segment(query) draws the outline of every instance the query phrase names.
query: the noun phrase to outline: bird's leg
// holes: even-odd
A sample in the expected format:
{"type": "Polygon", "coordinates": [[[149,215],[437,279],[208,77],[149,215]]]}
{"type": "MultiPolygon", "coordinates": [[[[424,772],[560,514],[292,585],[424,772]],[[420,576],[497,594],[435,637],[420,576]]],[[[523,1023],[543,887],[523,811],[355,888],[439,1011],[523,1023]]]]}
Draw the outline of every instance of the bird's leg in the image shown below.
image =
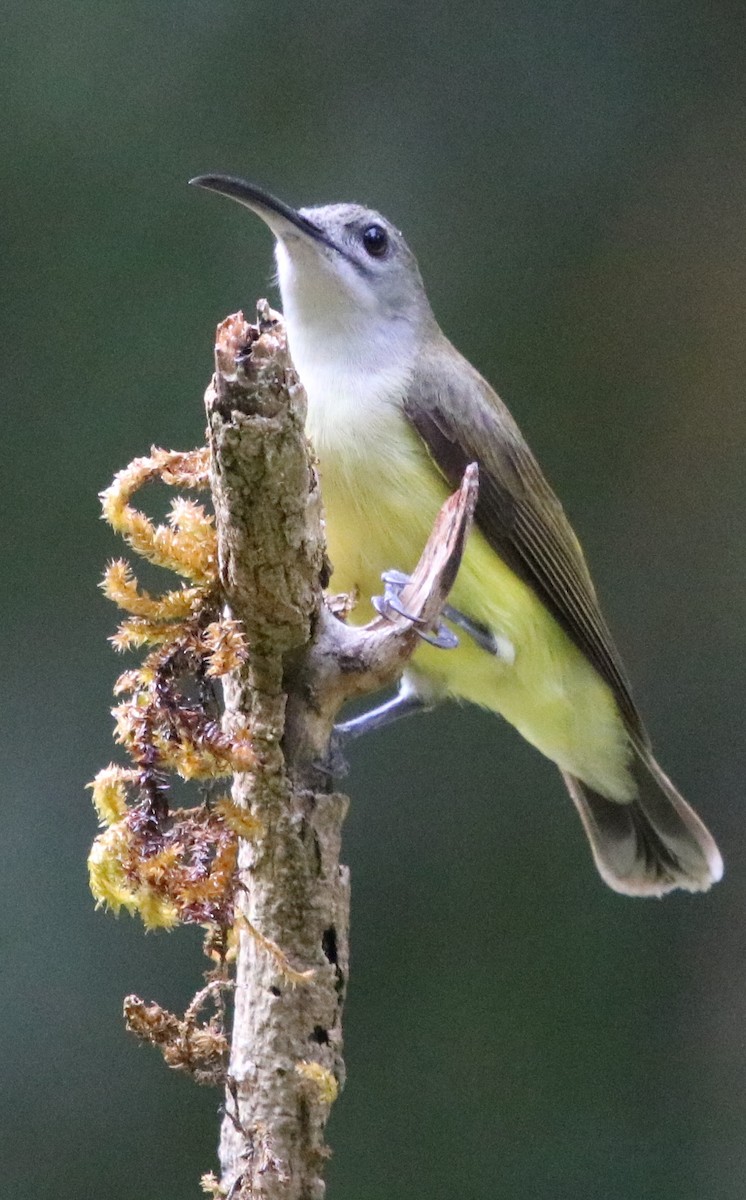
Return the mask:
{"type": "MultiPolygon", "coordinates": [[[[347,767],[341,747],[347,742],[373,730],[382,729],[415,712],[429,711],[433,706],[433,701],[422,696],[411,681],[405,677],[400,682],[397,694],[389,700],[362,714],[334,726],[327,759],[323,768],[331,775],[346,774],[347,767]]],[[[441,622],[435,634],[423,627],[422,621],[404,609],[399,598],[402,589],[409,581],[409,576],[397,571],[389,571],[381,576],[385,586],[384,597],[372,597],[372,605],[381,616],[390,615],[392,611],[409,620],[420,637],[437,648],[450,649],[458,646],[458,637],[441,622]]]]}
{"type": "Polygon", "coordinates": [[[356,738],[370,731],[384,728],[409,715],[430,710],[434,704],[420,696],[408,680],[403,679],[395,696],[382,704],[349,720],[335,725],[334,734],[338,743],[356,738]]]}
{"type": "Polygon", "coordinates": [[[407,716],[420,712],[428,711],[435,705],[418,694],[411,682],[402,679],[397,693],[393,698],[358,716],[334,725],[327,756],[323,764],[317,764],[332,778],[346,775],[348,766],[343,750],[346,743],[371,731],[384,728],[407,716]]]}

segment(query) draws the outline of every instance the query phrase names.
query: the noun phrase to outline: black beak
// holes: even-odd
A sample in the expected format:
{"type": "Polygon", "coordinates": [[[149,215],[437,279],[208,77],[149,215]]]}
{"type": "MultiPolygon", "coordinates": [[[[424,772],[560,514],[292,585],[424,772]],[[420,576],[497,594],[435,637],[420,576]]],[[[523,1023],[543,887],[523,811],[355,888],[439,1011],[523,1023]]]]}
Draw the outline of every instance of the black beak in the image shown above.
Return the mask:
{"type": "Polygon", "coordinates": [[[205,174],[188,180],[190,185],[213,191],[236,200],[257,214],[278,234],[277,223],[270,219],[272,215],[279,217],[307,236],[335,250],[340,250],[328,237],[325,232],[297,210],[286,204],[263,189],[238,178],[216,174],[205,174]]]}

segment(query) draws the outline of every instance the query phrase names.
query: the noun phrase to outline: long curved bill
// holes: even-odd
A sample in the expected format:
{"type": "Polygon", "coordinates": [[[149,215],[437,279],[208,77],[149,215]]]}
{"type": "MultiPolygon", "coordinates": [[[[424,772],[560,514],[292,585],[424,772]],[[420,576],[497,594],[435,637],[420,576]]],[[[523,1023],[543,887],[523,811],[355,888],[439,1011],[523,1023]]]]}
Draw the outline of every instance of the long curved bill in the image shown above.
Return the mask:
{"type": "Polygon", "coordinates": [[[189,179],[190,185],[213,191],[235,200],[259,216],[279,239],[291,232],[298,232],[335,250],[339,250],[324,231],[300,211],[293,208],[258,186],[238,178],[219,174],[206,174],[189,179]]]}

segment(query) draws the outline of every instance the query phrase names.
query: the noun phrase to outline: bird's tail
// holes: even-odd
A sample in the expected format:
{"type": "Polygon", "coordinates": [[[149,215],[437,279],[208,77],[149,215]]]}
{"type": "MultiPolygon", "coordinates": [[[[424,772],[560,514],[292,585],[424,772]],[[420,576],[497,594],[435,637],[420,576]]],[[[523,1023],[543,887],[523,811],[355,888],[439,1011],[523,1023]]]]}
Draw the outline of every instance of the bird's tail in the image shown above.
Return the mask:
{"type": "Polygon", "coordinates": [[[723,863],[715,842],[703,823],[665,775],[645,745],[635,746],[635,759],[631,769],[639,792],[632,802],[622,803],[609,800],[572,775],[562,773],[587,833],[596,865],[604,881],[617,892],[640,896],[661,896],[677,887],[692,892],[705,891],[722,877],[723,863]]]}

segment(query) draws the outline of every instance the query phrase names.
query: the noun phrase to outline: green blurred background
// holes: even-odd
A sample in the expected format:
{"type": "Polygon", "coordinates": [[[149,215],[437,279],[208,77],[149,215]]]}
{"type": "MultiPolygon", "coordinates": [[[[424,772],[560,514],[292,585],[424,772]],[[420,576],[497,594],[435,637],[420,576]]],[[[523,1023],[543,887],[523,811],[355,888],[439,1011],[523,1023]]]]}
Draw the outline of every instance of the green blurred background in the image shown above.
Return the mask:
{"type": "Polygon", "coordinates": [[[726,856],[726,879],[711,895],[642,902],[616,897],[601,884],[557,773],[493,717],[451,707],[354,748],[345,853],[353,873],[353,968],[346,1022],[349,1082],[331,1118],[330,1196],[360,1200],[467,1197],[743,1200],[746,1175],[746,856],[742,831],[745,589],[743,585],[746,172],[746,16],[742,2],[568,0],[465,3],[206,0],[52,1],[7,5],[2,17],[3,307],[3,780],[0,1187],[3,1196],[169,1200],[198,1195],[197,1176],[214,1165],[218,1096],[170,1072],[123,1033],[120,1011],[127,991],[183,1007],[204,969],[196,931],[144,937],[138,924],[94,912],[84,868],[96,824],[83,786],[111,757],[110,686],[120,665],[105,642],[116,616],[96,588],[104,561],[123,548],[99,519],[97,493],[128,460],[154,443],[183,449],[200,443],[215,321],[271,291],[271,242],[261,224],[234,206],[187,189],[189,176],[209,169],[244,174],[297,204],[353,199],[376,205],[402,227],[418,254],[435,310],[447,332],[508,399],[579,530],[663,762],[710,823],[726,856]]]}

